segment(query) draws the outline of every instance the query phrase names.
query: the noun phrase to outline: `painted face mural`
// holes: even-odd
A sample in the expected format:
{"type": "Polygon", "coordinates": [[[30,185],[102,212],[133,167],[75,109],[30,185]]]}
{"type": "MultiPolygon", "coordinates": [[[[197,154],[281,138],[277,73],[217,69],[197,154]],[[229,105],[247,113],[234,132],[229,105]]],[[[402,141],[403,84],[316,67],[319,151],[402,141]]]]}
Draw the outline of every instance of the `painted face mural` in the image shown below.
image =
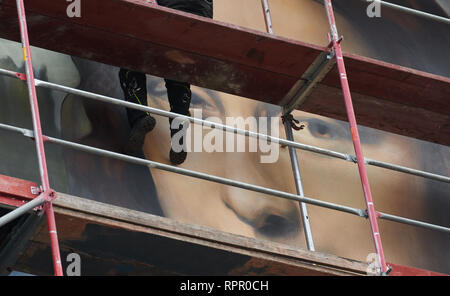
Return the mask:
{"type": "MultiPolygon", "coordinates": [[[[57,190],[82,197],[209,227],[224,231],[305,248],[304,237],[298,204],[294,202],[106,158],[47,145],[51,182],[57,190]]],[[[366,4],[360,0],[344,1],[335,1],[340,33],[345,36],[344,51],[355,53],[445,76],[450,76],[450,60],[444,55],[450,44],[450,33],[446,27],[386,9],[380,19],[369,19],[365,14],[366,4]]],[[[121,153],[130,131],[125,109],[62,93],[38,89],[45,134],[121,153]]],[[[369,166],[368,171],[377,210],[442,225],[449,225],[450,185],[369,166]]],[[[280,147],[277,162],[261,163],[262,152],[191,152],[181,167],[231,179],[292,193],[296,192],[287,148],[280,147]]],[[[355,164],[298,150],[305,196],[364,209],[364,200],[358,173],[355,164]]],[[[380,220],[381,233],[388,261],[449,273],[450,239],[448,235],[380,220]]],[[[362,127],[360,131],[365,157],[450,176],[450,148],[362,127]]],[[[119,98],[123,96],[119,85],[117,68],[38,49],[33,49],[36,75],[40,79],[119,98]]],[[[374,250],[368,221],[351,215],[308,205],[316,250],[363,261],[374,250]]],[[[328,21],[322,5],[312,0],[276,0],[270,2],[276,34],[320,45],[327,44],[328,21]]],[[[215,117],[225,122],[226,117],[279,117],[281,109],[276,106],[192,86],[193,95],[191,111],[201,110],[203,118],[215,117]]],[[[295,141],[345,153],[354,154],[347,123],[296,111],[292,115],[307,126],[304,130],[294,133],[295,141]]],[[[0,173],[37,181],[38,173],[33,142],[0,130],[0,173]]],[[[30,128],[31,121],[25,86],[18,80],[0,77],[0,122],[30,128]]],[[[264,31],[264,22],[259,0],[215,0],[215,19],[264,31]]],[[[146,137],[144,152],[147,159],[169,164],[170,135],[168,119],[156,116],[158,126],[146,137]]],[[[23,72],[19,44],[0,39],[0,67],[23,72]]],[[[149,106],[167,110],[169,106],[163,79],[147,76],[149,106]]],[[[404,1],[397,3],[442,15],[446,7],[439,1],[404,1]]],[[[281,122],[268,133],[278,129],[280,137],[286,137],[281,122]]],[[[204,128],[203,138],[211,131],[204,128]]]]}

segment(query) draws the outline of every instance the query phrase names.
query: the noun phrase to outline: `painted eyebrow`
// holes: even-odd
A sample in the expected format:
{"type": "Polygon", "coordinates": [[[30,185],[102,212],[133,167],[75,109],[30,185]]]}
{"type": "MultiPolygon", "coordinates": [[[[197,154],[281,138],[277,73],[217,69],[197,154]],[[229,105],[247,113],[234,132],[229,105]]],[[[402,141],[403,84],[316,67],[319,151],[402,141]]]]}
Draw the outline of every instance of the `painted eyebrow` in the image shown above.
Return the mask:
{"type": "Polygon", "coordinates": [[[260,116],[263,111],[264,111],[267,113],[267,117],[271,118],[272,117],[276,117],[281,116],[281,107],[280,109],[276,107],[268,105],[260,104],[259,104],[254,108],[253,115],[256,117],[260,116]]]}
{"type": "MultiPolygon", "coordinates": [[[[337,121],[329,122],[319,119],[321,118],[316,118],[312,117],[314,118],[309,118],[305,120],[311,125],[318,124],[323,124],[330,128],[331,132],[333,132],[337,139],[351,140],[351,136],[350,132],[348,128],[348,123],[344,121],[337,121]]],[[[361,126],[358,126],[360,133],[361,137],[360,139],[362,144],[369,145],[374,145],[378,144],[382,142],[381,138],[383,137],[383,134],[379,134],[377,130],[373,131],[374,130],[361,130],[361,126]]]]}
{"type": "Polygon", "coordinates": [[[220,96],[215,93],[208,91],[207,90],[208,95],[212,98],[216,106],[223,115],[225,113],[225,109],[223,103],[221,101],[220,96]]]}
{"type": "Polygon", "coordinates": [[[209,90],[203,89],[205,92],[207,97],[204,96],[200,94],[193,92],[192,100],[194,104],[195,102],[195,100],[200,101],[204,101],[210,98],[213,100],[214,106],[216,108],[220,111],[220,113],[225,115],[225,109],[223,103],[222,103],[219,95],[214,92],[209,90]]]}

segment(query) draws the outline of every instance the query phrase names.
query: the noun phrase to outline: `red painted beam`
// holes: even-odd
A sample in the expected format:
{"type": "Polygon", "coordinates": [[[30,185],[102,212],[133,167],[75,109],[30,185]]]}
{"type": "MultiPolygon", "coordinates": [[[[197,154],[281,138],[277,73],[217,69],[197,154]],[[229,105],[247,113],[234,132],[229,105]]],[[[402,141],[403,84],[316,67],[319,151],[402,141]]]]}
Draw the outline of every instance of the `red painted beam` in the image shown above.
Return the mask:
{"type": "Polygon", "coordinates": [[[33,193],[32,188],[37,188],[37,184],[33,182],[15,178],[7,176],[0,175],[0,194],[11,195],[23,198],[24,199],[34,199],[39,194],[33,193]]]}
{"type": "Polygon", "coordinates": [[[28,201],[37,197],[38,195],[36,191],[32,190],[32,188],[37,188],[37,184],[33,182],[28,181],[11,177],[0,175],[0,204],[3,204],[15,207],[19,207],[28,201]]]}
{"type": "MultiPolygon", "coordinates": [[[[49,0],[25,0],[31,45],[112,65],[141,71],[152,75],[190,82],[195,85],[279,105],[283,104],[283,98],[321,51],[325,48],[244,28],[149,4],[141,0],[96,0],[82,1],[81,18],[69,18],[66,14],[68,2],[49,0]]],[[[411,69],[358,56],[344,53],[358,124],[450,146],[450,79],[411,69]]],[[[301,110],[339,119],[345,119],[345,111],[343,107],[338,72],[334,68],[313,93],[301,110]]],[[[14,0],[4,0],[0,7],[0,38],[19,41],[19,31],[14,0]]]]}
{"type": "MultiPolygon", "coordinates": [[[[5,204],[16,207],[20,206],[27,201],[34,198],[38,196],[38,194],[33,193],[32,188],[36,188],[37,184],[33,182],[11,177],[2,175],[0,175],[0,204],[5,204]]],[[[389,263],[388,262],[388,266],[392,267],[392,271],[390,272],[389,276],[448,276],[445,274],[439,273],[416,268],[410,267],[389,263]]]]}
{"type": "Polygon", "coordinates": [[[388,265],[392,267],[392,270],[389,276],[448,276],[448,275],[440,273],[430,271],[416,268],[399,265],[388,263],[388,265]]]}

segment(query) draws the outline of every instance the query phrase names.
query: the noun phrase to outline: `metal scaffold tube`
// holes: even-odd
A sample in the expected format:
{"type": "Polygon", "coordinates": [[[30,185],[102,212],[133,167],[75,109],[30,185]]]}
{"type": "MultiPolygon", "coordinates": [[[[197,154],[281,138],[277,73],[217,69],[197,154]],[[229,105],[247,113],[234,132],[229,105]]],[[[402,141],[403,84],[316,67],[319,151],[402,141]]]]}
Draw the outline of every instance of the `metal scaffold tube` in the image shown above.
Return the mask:
{"type": "Polygon", "coordinates": [[[29,102],[31,107],[32,120],[35,133],[35,140],[39,166],[40,175],[42,186],[44,191],[50,189],[44,146],[42,135],[42,130],[39,112],[39,108],[37,98],[31,52],[28,37],[27,27],[23,0],[16,0],[19,20],[23,54],[25,64],[27,89],[28,89],[29,102]]]}
{"type": "Polygon", "coordinates": [[[40,206],[45,203],[45,200],[42,195],[26,203],[22,206],[12,211],[7,214],[0,217],[0,227],[1,227],[14,220],[22,215],[27,213],[39,206],[40,206]]]}
{"type": "MultiPolygon", "coordinates": [[[[35,140],[38,157],[39,166],[41,181],[44,193],[48,193],[50,191],[50,187],[43,139],[36,91],[31,52],[30,48],[25,11],[23,0],[16,0],[22,45],[24,61],[25,61],[26,77],[27,84],[31,109],[35,140]]],[[[63,275],[56,227],[54,215],[51,204],[51,199],[45,203],[44,208],[46,214],[51,245],[54,269],[55,275],[59,276],[63,275]]]]}
{"type": "MultiPolygon", "coordinates": [[[[299,206],[302,219],[302,223],[305,235],[306,244],[309,251],[315,251],[314,243],[313,238],[308,211],[306,204],[300,201],[299,206]]],[[[289,152],[297,193],[299,196],[304,196],[303,184],[302,183],[300,169],[296,149],[292,147],[289,147],[289,152]]],[[[266,25],[267,32],[272,35],[274,34],[269,5],[268,0],[261,0],[262,7],[264,12],[264,17],[266,25]]],[[[284,125],[287,139],[290,141],[294,140],[291,123],[290,121],[285,120],[284,125]]]]}
{"type": "MultiPolygon", "coordinates": [[[[385,1],[378,0],[374,0],[374,2],[377,2],[384,6],[403,12],[407,13],[439,22],[449,25],[450,25],[450,19],[421,11],[399,5],[385,1]]],[[[368,1],[366,0],[360,0],[366,2],[368,1]]]]}
{"type": "MultiPolygon", "coordinates": [[[[92,99],[137,110],[148,112],[152,114],[170,118],[180,118],[189,120],[192,123],[240,135],[266,140],[273,143],[277,143],[280,145],[291,146],[295,148],[320,154],[353,162],[353,157],[347,154],[333,151],[313,146],[290,141],[283,139],[238,128],[225,125],[215,122],[205,120],[198,118],[183,115],[147,106],[136,104],[119,99],[101,95],[81,90],[60,85],[38,80],[36,78],[36,87],[43,87],[71,94],[78,96],[92,99]]],[[[16,77],[15,72],[9,71],[8,72],[7,76],[16,77]]],[[[0,69],[0,74],[6,74],[5,71],[0,69]]],[[[450,177],[448,182],[450,183],[450,177]]]]}
{"type": "MultiPolygon", "coordinates": [[[[281,145],[315,153],[355,163],[357,159],[352,155],[338,152],[327,149],[292,141],[233,127],[197,118],[186,116],[171,112],[129,102],[119,99],[101,95],[73,88],[35,79],[36,87],[41,87],[59,91],[74,95],[124,107],[147,112],[153,114],[170,118],[174,118],[178,117],[189,120],[190,122],[212,128],[218,129],[227,132],[261,139],[281,145]]],[[[399,172],[417,176],[441,182],[450,183],[450,177],[431,173],[385,162],[364,158],[366,164],[399,172]]],[[[21,74],[10,70],[0,69],[0,75],[4,75],[10,77],[20,79],[21,74]]]]}
{"type": "Polygon", "coordinates": [[[389,269],[386,262],[377,220],[377,213],[375,209],[372,196],[368,177],[357,125],[356,118],[353,106],[344,60],[337,28],[332,4],[332,0],[324,0],[324,4],[326,9],[331,32],[330,34],[332,41],[338,68],[343,95],[351,133],[360,177],[365,199],[375,247],[381,268],[381,273],[386,273],[389,269]]]}
{"type": "Polygon", "coordinates": [[[380,212],[378,212],[379,216],[379,219],[387,220],[403,224],[406,224],[414,226],[443,232],[448,233],[450,233],[450,228],[432,224],[415,220],[388,214],[380,212]]]}
{"type": "MultiPolygon", "coordinates": [[[[403,6],[386,1],[378,0],[359,0],[369,5],[373,3],[377,4],[405,13],[410,14],[427,19],[445,24],[450,25],[450,19],[448,18],[429,13],[415,9],[403,6]]],[[[322,0],[314,0],[317,2],[322,2],[322,0]]]]}
{"type": "MultiPolygon", "coordinates": [[[[338,211],[349,213],[361,217],[368,218],[365,210],[350,207],[336,204],[285,192],[233,180],[172,166],[145,159],[138,158],[110,151],[84,145],[51,137],[46,137],[47,142],[94,154],[153,168],[167,171],[178,174],[235,187],[241,188],[247,190],[305,203],[338,211]]],[[[432,230],[436,230],[446,233],[450,233],[450,228],[414,220],[383,213],[378,213],[382,216],[379,218],[400,223],[404,223],[432,230]]],[[[0,129],[20,134],[26,137],[33,138],[33,132],[30,130],[0,123],[0,129]]]]}
{"type": "Polygon", "coordinates": [[[262,8],[263,8],[264,16],[266,27],[267,32],[271,34],[274,34],[273,29],[272,21],[271,19],[270,10],[268,2],[268,0],[261,0],[262,8]]]}
{"type": "MultiPolygon", "coordinates": [[[[301,176],[297,154],[297,150],[293,147],[289,147],[289,151],[294,177],[295,182],[298,195],[304,196],[304,193],[301,176]]],[[[309,251],[315,251],[315,248],[311,229],[309,216],[306,204],[301,202],[300,207],[301,214],[304,227],[305,235],[307,246],[309,251]]],[[[293,133],[292,128],[290,122],[286,121],[284,123],[286,135],[287,139],[293,141],[293,133]]]]}

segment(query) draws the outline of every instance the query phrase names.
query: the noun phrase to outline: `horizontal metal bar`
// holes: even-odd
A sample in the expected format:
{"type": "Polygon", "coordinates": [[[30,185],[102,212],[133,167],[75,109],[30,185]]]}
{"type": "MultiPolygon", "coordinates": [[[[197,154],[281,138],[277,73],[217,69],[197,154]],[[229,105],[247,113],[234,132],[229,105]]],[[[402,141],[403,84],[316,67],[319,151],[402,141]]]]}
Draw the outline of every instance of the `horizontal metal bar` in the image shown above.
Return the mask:
{"type": "Polygon", "coordinates": [[[106,96],[96,94],[47,82],[36,80],[36,86],[43,87],[88,98],[129,108],[148,112],[157,115],[172,118],[184,118],[195,124],[201,125],[212,128],[221,130],[232,133],[255,138],[260,139],[279,144],[284,146],[288,146],[303,150],[312,152],[353,162],[353,158],[350,155],[329,150],[313,146],[290,141],[283,139],[242,129],[224,125],[219,123],[208,121],[171,112],[137,104],[106,96]]]}
{"type": "Polygon", "coordinates": [[[283,115],[289,114],[303,104],[304,104],[313,91],[317,84],[321,82],[324,78],[331,70],[335,66],[336,61],[333,57],[334,53],[322,52],[310,66],[305,72],[300,79],[291,89],[282,101],[283,109],[283,115]]]}
{"type": "MultiPolygon", "coordinates": [[[[386,6],[399,11],[411,14],[428,19],[446,24],[450,24],[450,19],[445,17],[443,17],[428,13],[418,10],[406,7],[392,3],[386,1],[378,0],[374,0],[374,1],[378,2],[382,5],[386,6]]],[[[371,4],[368,0],[359,0],[369,4],[367,5],[371,4]]],[[[315,0],[316,2],[323,3],[323,0],[315,0]]]]}
{"type": "Polygon", "coordinates": [[[345,212],[359,216],[365,217],[365,211],[358,209],[318,200],[306,197],[280,191],[246,183],[198,172],[164,164],[148,160],[133,157],[109,151],[87,146],[66,141],[54,138],[48,138],[48,142],[53,143],[87,152],[109,157],[150,167],[183,175],[227,185],[261,193],[310,204],[335,210],[345,212]]]}
{"type": "Polygon", "coordinates": [[[41,195],[34,199],[24,204],[23,206],[19,207],[12,211],[7,214],[0,217],[0,227],[1,227],[19,217],[24,214],[45,203],[45,198],[41,195]]]}
{"type": "MultiPolygon", "coordinates": [[[[72,94],[130,108],[143,111],[162,116],[171,118],[182,117],[189,120],[190,122],[208,127],[217,129],[232,133],[261,139],[302,150],[311,152],[344,160],[355,163],[355,157],[352,155],[338,152],[318,147],[287,140],[266,135],[221,124],[187,116],[182,116],[179,114],[133,103],[118,99],[113,98],[55,84],[39,80],[36,80],[36,86],[39,86],[61,91],[72,94]]],[[[397,171],[443,182],[450,183],[450,177],[430,173],[393,164],[365,158],[367,164],[397,171]]]]}
{"type": "Polygon", "coordinates": [[[396,216],[379,212],[379,219],[382,219],[400,223],[402,224],[406,224],[419,227],[433,230],[448,233],[450,233],[450,228],[432,224],[415,220],[410,219],[396,216]]]}
{"type": "MultiPolygon", "coordinates": [[[[160,163],[113,152],[51,137],[44,136],[46,141],[52,143],[82,151],[116,159],[136,164],[158,169],[213,182],[236,187],[256,192],[305,203],[334,210],[349,213],[361,217],[368,218],[365,210],[350,207],[336,204],[298,195],[238,181],[189,170],[160,163]]],[[[383,214],[382,218],[385,219],[445,232],[450,232],[450,228],[445,227],[422,222],[387,214],[383,214]]],[[[10,131],[22,134],[27,137],[33,137],[33,131],[27,129],[10,126],[11,125],[0,124],[0,129],[4,129],[10,131]]]]}
{"type": "MultiPolygon", "coordinates": [[[[297,149],[303,150],[356,163],[355,156],[309,145],[274,137],[228,126],[221,124],[187,116],[129,102],[123,100],[97,94],[44,81],[35,79],[36,86],[51,89],[75,95],[129,108],[143,111],[166,117],[173,118],[179,117],[184,118],[195,124],[218,129],[228,132],[261,139],[276,143],[283,146],[293,147],[297,149]]],[[[430,173],[393,164],[365,158],[366,164],[387,169],[393,170],[404,173],[419,176],[430,179],[447,183],[450,183],[450,177],[430,173]]],[[[0,68],[0,75],[4,75],[18,79],[18,73],[0,68]]]]}
{"type": "MultiPolygon", "coordinates": [[[[301,197],[297,195],[250,184],[202,173],[181,168],[160,163],[144,159],[134,157],[105,150],[59,139],[51,137],[45,137],[46,142],[57,144],[78,150],[116,159],[136,164],[158,169],[205,180],[232,186],[248,190],[292,200],[311,204],[331,209],[345,212],[359,216],[365,217],[365,211],[358,209],[322,201],[306,197],[301,197]]],[[[27,129],[19,128],[3,124],[0,124],[0,129],[4,129],[10,131],[22,134],[27,137],[33,137],[33,131],[27,129]]]]}
{"type": "Polygon", "coordinates": [[[367,158],[365,158],[365,162],[370,165],[400,172],[412,175],[423,177],[425,178],[443,182],[448,183],[450,183],[450,177],[448,177],[440,175],[422,171],[402,166],[396,165],[367,158]]]}
{"type": "MultiPolygon", "coordinates": [[[[443,17],[428,13],[418,10],[402,6],[392,3],[384,1],[378,0],[374,0],[385,6],[397,10],[411,14],[421,17],[429,19],[446,24],[450,24],[450,19],[448,18],[443,17]]],[[[360,0],[366,2],[368,1],[366,0],[360,0]]]]}
{"type": "Polygon", "coordinates": [[[18,72],[16,72],[4,69],[0,69],[0,73],[1,75],[8,76],[14,78],[18,78],[17,76],[18,72]]]}

